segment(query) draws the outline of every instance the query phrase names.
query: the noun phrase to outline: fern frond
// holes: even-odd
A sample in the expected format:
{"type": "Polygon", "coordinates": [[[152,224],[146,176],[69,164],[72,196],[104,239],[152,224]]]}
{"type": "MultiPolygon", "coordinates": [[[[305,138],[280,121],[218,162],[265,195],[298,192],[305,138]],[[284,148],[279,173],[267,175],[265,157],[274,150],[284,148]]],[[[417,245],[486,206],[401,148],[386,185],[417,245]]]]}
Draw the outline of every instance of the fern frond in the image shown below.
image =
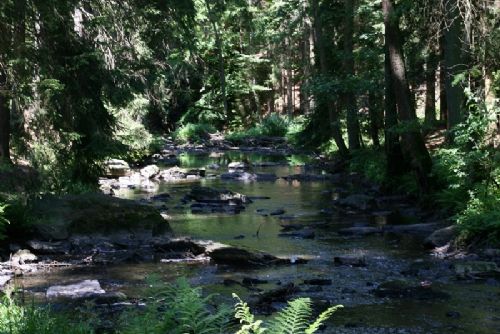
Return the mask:
{"type": "Polygon", "coordinates": [[[305,330],[308,326],[309,320],[312,314],[311,302],[310,298],[299,298],[289,302],[287,307],[278,313],[271,323],[270,330],[273,334],[303,334],[305,330]]]}
{"type": "Polygon", "coordinates": [[[314,322],[305,330],[305,334],[312,334],[316,332],[324,322],[325,321],[331,317],[339,308],[343,308],[343,305],[338,305],[329,308],[320,314],[314,322]]]}
{"type": "Polygon", "coordinates": [[[235,318],[239,320],[242,325],[241,328],[234,334],[262,334],[266,332],[266,328],[261,327],[263,322],[260,320],[255,321],[255,317],[251,312],[249,307],[247,303],[242,300],[239,296],[234,293],[233,292],[232,297],[238,300],[235,306],[235,318]]]}

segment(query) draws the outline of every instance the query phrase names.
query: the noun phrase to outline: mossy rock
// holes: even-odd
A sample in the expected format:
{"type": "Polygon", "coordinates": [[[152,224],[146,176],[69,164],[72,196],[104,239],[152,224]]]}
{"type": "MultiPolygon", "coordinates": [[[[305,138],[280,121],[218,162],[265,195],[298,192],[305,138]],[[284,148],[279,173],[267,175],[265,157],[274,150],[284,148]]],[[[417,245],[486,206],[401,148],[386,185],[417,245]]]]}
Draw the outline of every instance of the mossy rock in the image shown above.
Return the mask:
{"type": "Polygon", "coordinates": [[[153,234],[159,234],[171,231],[169,225],[162,217],[158,209],[129,200],[121,199],[97,193],[90,194],[55,196],[46,196],[36,201],[33,205],[33,231],[38,238],[45,240],[63,240],[74,234],[110,234],[122,231],[145,230],[151,230],[153,234]]]}

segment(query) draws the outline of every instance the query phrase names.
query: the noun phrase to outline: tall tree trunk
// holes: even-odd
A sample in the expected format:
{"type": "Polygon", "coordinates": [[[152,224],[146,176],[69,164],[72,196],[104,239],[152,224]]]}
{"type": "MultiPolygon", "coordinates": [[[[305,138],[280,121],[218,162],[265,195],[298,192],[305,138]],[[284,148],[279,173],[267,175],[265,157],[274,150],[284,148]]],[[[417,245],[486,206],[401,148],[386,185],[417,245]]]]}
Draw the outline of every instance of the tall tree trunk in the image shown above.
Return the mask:
{"type": "Polygon", "coordinates": [[[368,109],[370,121],[370,133],[372,140],[372,142],[375,147],[379,147],[380,146],[379,135],[379,119],[378,110],[377,110],[375,101],[376,99],[375,95],[371,90],[368,94],[368,109]]]}
{"type": "Polygon", "coordinates": [[[445,49],[445,41],[444,34],[441,34],[439,39],[440,57],[441,58],[439,70],[439,85],[440,93],[439,91],[440,107],[440,121],[447,123],[448,115],[448,111],[446,91],[446,76],[445,49]]]}
{"type": "MultiPolygon", "coordinates": [[[[339,113],[330,97],[325,94],[320,94],[317,100],[318,108],[326,108],[330,117],[330,124],[333,138],[339,150],[340,156],[346,157],[349,155],[349,151],[343,139],[339,119],[339,113]]],[[[320,73],[323,75],[327,75],[329,71],[326,57],[326,53],[324,43],[321,18],[319,12],[318,0],[312,0],[313,20],[313,26],[315,38],[315,51],[319,60],[320,73]]]]}
{"type": "Polygon", "coordinates": [[[385,149],[387,157],[387,175],[390,177],[402,175],[410,169],[407,162],[404,158],[398,133],[395,131],[398,124],[398,119],[396,101],[393,88],[391,72],[391,67],[389,57],[389,51],[386,44],[385,49],[384,74],[385,74],[385,96],[384,103],[385,115],[384,119],[385,149]]]}
{"type": "Polygon", "coordinates": [[[293,116],[294,103],[293,98],[293,80],[292,57],[292,47],[291,38],[287,36],[286,41],[287,54],[286,59],[286,92],[287,108],[286,108],[288,117],[290,120],[293,116]]]}
{"type": "Polygon", "coordinates": [[[4,65],[0,63],[0,162],[10,162],[10,131],[11,133],[10,124],[10,112],[9,99],[10,101],[9,93],[10,91],[8,83],[7,75],[3,67],[4,65]]]}
{"type": "Polygon", "coordinates": [[[462,49],[462,43],[461,39],[463,31],[463,25],[458,6],[458,0],[449,0],[445,2],[445,8],[447,23],[447,28],[445,31],[445,45],[444,52],[445,60],[446,90],[448,114],[447,121],[447,128],[451,129],[463,120],[464,94],[462,87],[458,84],[453,85],[454,77],[463,70],[462,49]]]}
{"type": "MultiPolygon", "coordinates": [[[[302,57],[303,69],[303,78],[301,87],[300,92],[301,110],[302,114],[307,115],[310,113],[311,104],[310,103],[310,96],[308,90],[304,88],[309,82],[311,75],[312,69],[311,71],[312,66],[311,47],[313,43],[311,39],[312,31],[311,20],[309,15],[304,15],[303,24],[304,24],[303,41],[302,57]]],[[[308,3],[304,0],[303,9],[307,14],[308,8],[308,3]]]]}
{"type": "Polygon", "coordinates": [[[383,0],[382,3],[384,17],[386,45],[388,50],[393,91],[396,98],[399,120],[401,123],[409,125],[409,129],[402,134],[403,153],[407,156],[411,166],[416,174],[419,186],[422,192],[426,192],[430,189],[428,179],[432,166],[432,162],[421,133],[418,129],[414,129],[414,123],[416,123],[415,111],[412,104],[411,95],[407,79],[399,27],[399,19],[394,10],[392,0],[383,0]]]}
{"type": "Polygon", "coordinates": [[[435,124],[436,120],[436,72],[438,64],[437,56],[434,50],[430,50],[427,58],[426,69],[426,84],[425,107],[425,123],[430,125],[435,124]]]}
{"type": "MultiPolygon", "coordinates": [[[[344,57],[343,61],[344,73],[347,80],[351,80],[354,74],[353,36],[354,32],[354,0],[344,0],[344,57]]],[[[360,146],[360,128],[357,114],[356,97],[352,88],[347,85],[349,88],[344,94],[344,99],[347,110],[347,124],[349,149],[358,149],[360,146]]]]}

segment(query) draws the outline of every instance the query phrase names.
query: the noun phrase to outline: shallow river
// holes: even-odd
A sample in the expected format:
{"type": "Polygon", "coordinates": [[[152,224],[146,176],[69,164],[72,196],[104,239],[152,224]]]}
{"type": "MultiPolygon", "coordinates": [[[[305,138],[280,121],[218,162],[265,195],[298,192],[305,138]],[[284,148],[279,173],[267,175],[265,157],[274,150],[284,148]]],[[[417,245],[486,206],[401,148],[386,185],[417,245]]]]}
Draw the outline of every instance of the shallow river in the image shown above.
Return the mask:
{"type": "MultiPolygon", "coordinates": [[[[117,196],[136,200],[147,199],[157,193],[169,193],[172,197],[166,204],[171,226],[176,235],[217,241],[235,246],[268,252],[280,256],[296,256],[311,259],[305,264],[249,270],[240,270],[210,265],[167,264],[159,263],[122,265],[103,267],[72,268],[26,277],[19,282],[27,289],[42,294],[48,286],[90,278],[99,279],[104,289],[124,291],[130,297],[137,296],[146,276],[154,273],[167,280],[186,275],[194,285],[201,285],[209,292],[217,292],[229,300],[231,292],[236,292],[244,299],[253,293],[240,285],[222,285],[225,279],[240,281],[245,277],[265,279],[270,283],[258,287],[265,290],[275,288],[280,284],[292,282],[301,287],[301,295],[346,306],[336,314],[327,332],[342,333],[500,333],[500,289],[498,285],[446,279],[440,279],[440,260],[432,259],[419,241],[409,237],[370,236],[361,238],[340,237],[336,232],[339,228],[362,224],[385,224],[373,214],[341,216],[332,211],[331,201],[337,196],[334,186],[327,182],[289,182],[279,178],[276,182],[253,182],[223,181],[218,178],[206,178],[201,181],[178,183],[161,183],[153,194],[134,190],[121,190],[117,196]],[[180,200],[193,186],[200,183],[205,186],[227,189],[250,196],[269,196],[267,200],[254,200],[242,213],[235,215],[220,214],[192,215],[188,205],[181,206],[180,200]],[[412,264],[422,262],[431,264],[428,278],[436,289],[451,295],[450,299],[417,300],[413,298],[399,299],[376,298],[371,291],[379,284],[391,280],[413,281],[422,279],[401,274],[412,264]],[[314,239],[298,239],[279,237],[281,225],[286,223],[305,224],[327,223],[327,227],[318,228],[314,239]],[[365,256],[367,267],[334,266],[333,256],[346,255],[365,256]],[[332,285],[317,287],[303,285],[303,280],[312,278],[332,279],[332,285]],[[268,210],[283,209],[287,212],[281,217],[260,215],[257,211],[263,209],[268,210]]],[[[254,172],[273,173],[282,176],[304,172],[304,167],[291,166],[308,160],[299,156],[290,157],[232,152],[224,155],[206,155],[184,154],[181,158],[181,168],[203,168],[212,163],[219,163],[222,169],[215,171],[207,170],[207,174],[226,172],[228,160],[236,161],[246,158],[254,162],[270,161],[284,163],[277,166],[254,168],[254,172]]],[[[350,186],[345,184],[341,187],[348,190],[350,186]]],[[[322,171],[306,171],[317,174],[322,171]]]]}

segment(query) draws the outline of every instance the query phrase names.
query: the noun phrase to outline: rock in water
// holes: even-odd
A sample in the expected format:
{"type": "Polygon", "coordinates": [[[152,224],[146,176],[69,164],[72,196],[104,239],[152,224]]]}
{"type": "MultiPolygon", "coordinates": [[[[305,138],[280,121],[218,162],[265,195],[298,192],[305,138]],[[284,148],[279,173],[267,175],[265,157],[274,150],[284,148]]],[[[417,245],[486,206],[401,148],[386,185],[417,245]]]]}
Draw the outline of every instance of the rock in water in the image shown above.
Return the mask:
{"type": "Polygon", "coordinates": [[[228,168],[231,170],[246,170],[250,168],[250,166],[248,163],[244,162],[232,162],[228,164],[228,168]]]}
{"type": "Polygon", "coordinates": [[[140,175],[147,179],[153,178],[153,177],[157,175],[160,171],[159,167],[155,165],[148,165],[140,170],[140,175]]]}
{"type": "Polygon", "coordinates": [[[456,225],[452,225],[445,228],[440,229],[435,231],[429,236],[424,240],[424,245],[430,248],[440,247],[444,246],[454,239],[457,234],[457,230],[458,230],[456,225]]]}
{"type": "Polygon", "coordinates": [[[75,299],[86,298],[90,298],[105,294],[105,291],[101,287],[97,280],[85,280],[74,284],[53,286],[49,287],[46,294],[48,299],[61,298],[68,298],[75,299]]]}
{"type": "Polygon", "coordinates": [[[113,177],[117,177],[126,176],[130,171],[130,167],[128,163],[126,161],[117,159],[109,159],[109,160],[105,162],[105,172],[106,176],[113,177]]]}

